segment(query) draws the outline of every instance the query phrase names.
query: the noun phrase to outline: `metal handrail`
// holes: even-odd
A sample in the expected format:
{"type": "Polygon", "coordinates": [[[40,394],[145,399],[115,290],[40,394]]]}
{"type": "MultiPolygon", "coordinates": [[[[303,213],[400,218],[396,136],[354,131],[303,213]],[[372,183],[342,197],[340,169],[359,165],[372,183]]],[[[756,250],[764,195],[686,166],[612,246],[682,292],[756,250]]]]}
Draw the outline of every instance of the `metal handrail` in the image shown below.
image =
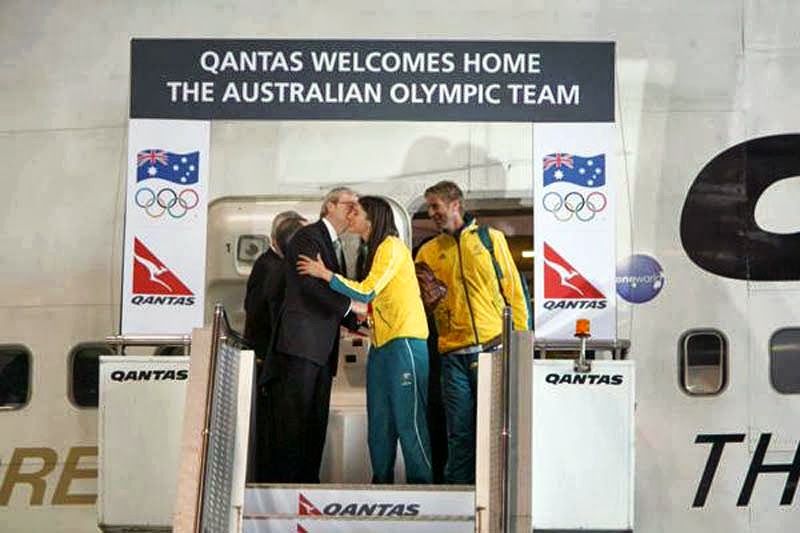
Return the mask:
{"type": "Polygon", "coordinates": [[[512,351],[512,340],[513,320],[512,309],[509,305],[503,309],[502,350],[502,377],[503,417],[501,435],[502,466],[501,471],[501,518],[500,531],[506,533],[510,531],[510,477],[509,473],[510,465],[510,440],[511,436],[510,427],[510,359],[512,351]]]}
{"type": "Polygon", "coordinates": [[[183,346],[185,355],[189,353],[191,348],[191,335],[113,335],[105,337],[105,342],[114,349],[118,355],[125,355],[124,349],[129,346],[183,346]]]}
{"type": "MultiPolygon", "coordinates": [[[[631,345],[630,340],[626,339],[616,339],[612,340],[594,339],[589,338],[585,340],[585,348],[588,350],[606,350],[612,352],[614,359],[626,359],[631,345]]],[[[573,340],[555,340],[536,339],[534,342],[534,351],[540,351],[544,354],[550,351],[573,351],[578,352],[582,347],[581,340],[577,339],[573,340]]]]}
{"type": "Polygon", "coordinates": [[[248,348],[250,345],[244,336],[231,327],[226,313],[222,304],[216,304],[215,309],[215,319],[217,315],[217,310],[219,310],[220,321],[219,340],[235,345],[240,348],[248,348]]]}
{"type": "Polygon", "coordinates": [[[227,315],[222,304],[217,302],[214,309],[212,324],[211,350],[209,362],[209,380],[207,385],[206,404],[205,409],[206,417],[204,421],[202,446],[201,451],[201,472],[199,488],[197,496],[194,531],[199,533],[202,523],[204,508],[204,495],[206,479],[208,472],[208,463],[207,458],[209,442],[211,432],[209,427],[213,400],[216,387],[216,370],[218,350],[221,344],[230,344],[240,347],[248,347],[247,343],[243,336],[231,328],[227,315]]]}
{"type": "Polygon", "coordinates": [[[201,528],[204,509],[204,493],[208,464],[207,457],[209,441],[209,422],[211,415],[211,405],[216,382],[216,363],[217,353],[222,335],[222,330],[228,326],[223,304],[216,303],[212,323],[212,333],[209,366],[209,377],[206,394],[205,416],[202,435],[200,475],[197,497],[194,531],[199,533],[201,528]]]}

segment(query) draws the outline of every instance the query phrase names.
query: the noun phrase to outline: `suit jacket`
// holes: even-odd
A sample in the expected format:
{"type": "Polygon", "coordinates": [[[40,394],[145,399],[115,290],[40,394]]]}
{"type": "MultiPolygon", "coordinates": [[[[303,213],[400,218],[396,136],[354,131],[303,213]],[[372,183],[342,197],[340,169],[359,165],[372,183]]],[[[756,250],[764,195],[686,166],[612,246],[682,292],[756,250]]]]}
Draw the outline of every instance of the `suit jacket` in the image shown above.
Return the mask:
{"type": "Polygon", "coordinates": [[[331,364],[334,374],[338,360],[339,328],[350,306],[350,299],[330,289],[327,282],[311,276],[299,275],[295,267],[299,254],[314,258],[319,254],[326,267],[336,273],[340,273],[340,268],[337,261],[330,236],[323,221],[319,221],[300,229],[294,236],[287,247],[286,255],[286,291],[283,309],[279,323],[275,348],[277,352],[310,360],[319,365],[331,364]]]}
{"type": "Polygon", "coordinates": [[[261,254],[255,262],[248,280],[244,306],[246,311],[245,332],[245,338],[251,343],[257,356],[261,358],[266,356],[270,347],[270,340],[273,335],[273,329],[277,324],[278,313],[281,307],[285,294],[285,277],[286,265],[283,259],[271,248],[266,252],[261,254]]]}

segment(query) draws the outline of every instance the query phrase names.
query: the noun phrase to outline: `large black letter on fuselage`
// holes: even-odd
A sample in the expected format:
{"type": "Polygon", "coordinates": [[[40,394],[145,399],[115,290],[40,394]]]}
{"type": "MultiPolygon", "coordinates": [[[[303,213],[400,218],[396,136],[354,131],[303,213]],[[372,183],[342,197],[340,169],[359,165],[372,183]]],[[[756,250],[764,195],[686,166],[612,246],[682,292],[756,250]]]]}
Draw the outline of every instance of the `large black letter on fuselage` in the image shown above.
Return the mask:
{"type": "Polygon", "coordinates": [[[744,483],[737,502],[737,506],[748,506],[757,476],[762,473],[789,473],[779,505],[791,505],[800,477],[800,444],[798,444],[792,464],[764,464],[764,460],[771,437],[770,432],[761,435],[755,451],[744,483]]]}
{"type": "Polygon", "coordinates": [[[715,474],[722,455],[725,444],[730,443],[739,443],[743,442],[745,438],[745,434],[709,434],[707,435],[697,435],[695,442],[696,444],[703,443],[712,443],[712,447],[709,453],[708,459],[692,505],[694,507],[704,507],[706,500],[715,474]]]}
{"type": "Polygon", "coordinates": [[[755,206],[762,193],[770,186],[780,180],[800,175],[800,134],[785,134],[753,139],[737,145],[717,155],[700,171],[687,194],[680,221],[680,235],[684,249],[693,262],[703,269],[723,277],[756,281],[800,281],[800,233],[780,234],[768,232],[757,226],[755,219],[755,206]]]}

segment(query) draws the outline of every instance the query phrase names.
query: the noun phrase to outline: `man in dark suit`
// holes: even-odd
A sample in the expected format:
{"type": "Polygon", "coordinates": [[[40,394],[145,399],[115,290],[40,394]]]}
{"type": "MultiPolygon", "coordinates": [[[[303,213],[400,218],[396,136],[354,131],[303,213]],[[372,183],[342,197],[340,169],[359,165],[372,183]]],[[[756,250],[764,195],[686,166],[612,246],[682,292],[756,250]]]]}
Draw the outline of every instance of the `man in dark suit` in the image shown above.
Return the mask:
{"type": "Polygon", "coordinates": [[[346,188],[337,188],[327,194],[321,208],[321,219],[299,230],[286,248],[286,291],[283,309],[277,330],[274,352],[267,357],[264,377],[268,397],[270,444],[269,479],[274,482],[293,483],[319,483],[319,473],[326,434],[332,381],[338,362],[339,329],[346,317],[355,327],[355,308],[350,299],[331,290],[325,282],[311,276],[300,276],[294,267],[300,255],[315,257],[319,255],[327,268],[338,273],[345,273],[344,258],[338,236],[347,230],[348,217],[357,199],[354,192],[346,188]]]}
{"type": "MultiPolygon", "coordinates": [[[[263,366],[263,362],[270,350],[279,311],[283,303],[286,283],[285,278],[286,264],[284,260],[284,251],[293,235],[308,221],[295,211],[284,211],[274,217],[272,224],[270,249],[260,255],[254,264],[247,282],[247,290],[244,305],[246,313],[245,337],[254,349],[256,356],[255,375],[260,376],[263,366]]],[[[258,393],[253,402],[253,436],[250,451],[251,470],[248,477],[249,482],[268,482],[269,454],[271,446],[269,440],[266,398],[258,393]]]]}

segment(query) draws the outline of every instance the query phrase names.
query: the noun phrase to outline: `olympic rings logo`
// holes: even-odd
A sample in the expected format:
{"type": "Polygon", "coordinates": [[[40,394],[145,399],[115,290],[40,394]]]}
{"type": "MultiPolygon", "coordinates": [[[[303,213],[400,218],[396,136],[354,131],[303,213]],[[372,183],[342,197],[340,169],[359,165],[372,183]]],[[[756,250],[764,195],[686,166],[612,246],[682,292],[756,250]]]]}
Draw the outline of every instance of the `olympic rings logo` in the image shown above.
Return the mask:
{"type": "Polygon", "coordinates": [[[607,202],[606,195],[596,190],[585,197],[580,191],[572,191],[563,196],[557,192],[551,191],[544,195],[542,199],[542,205],[545,211],[552,213],[557,220],[563,222],[569,221],[574,215],[579,221],[587,222],[593,219],[597,213],[601,212],[606,208],[607,202]]]}
{"type": "Polygon", "coordinates": [[[197,192],[191,188],[187,188],[177,193],[171,187],[165,187],[156,192],[147,187],[142,187],[136,192],[134,200],[137,206],[145,210],[148,215],[153,218],[158,218],[167,213],[174,219],[179,219],[185,216],[187,212],[191,210],[197,206],[199,202],[199,197],[197,192]]]}

